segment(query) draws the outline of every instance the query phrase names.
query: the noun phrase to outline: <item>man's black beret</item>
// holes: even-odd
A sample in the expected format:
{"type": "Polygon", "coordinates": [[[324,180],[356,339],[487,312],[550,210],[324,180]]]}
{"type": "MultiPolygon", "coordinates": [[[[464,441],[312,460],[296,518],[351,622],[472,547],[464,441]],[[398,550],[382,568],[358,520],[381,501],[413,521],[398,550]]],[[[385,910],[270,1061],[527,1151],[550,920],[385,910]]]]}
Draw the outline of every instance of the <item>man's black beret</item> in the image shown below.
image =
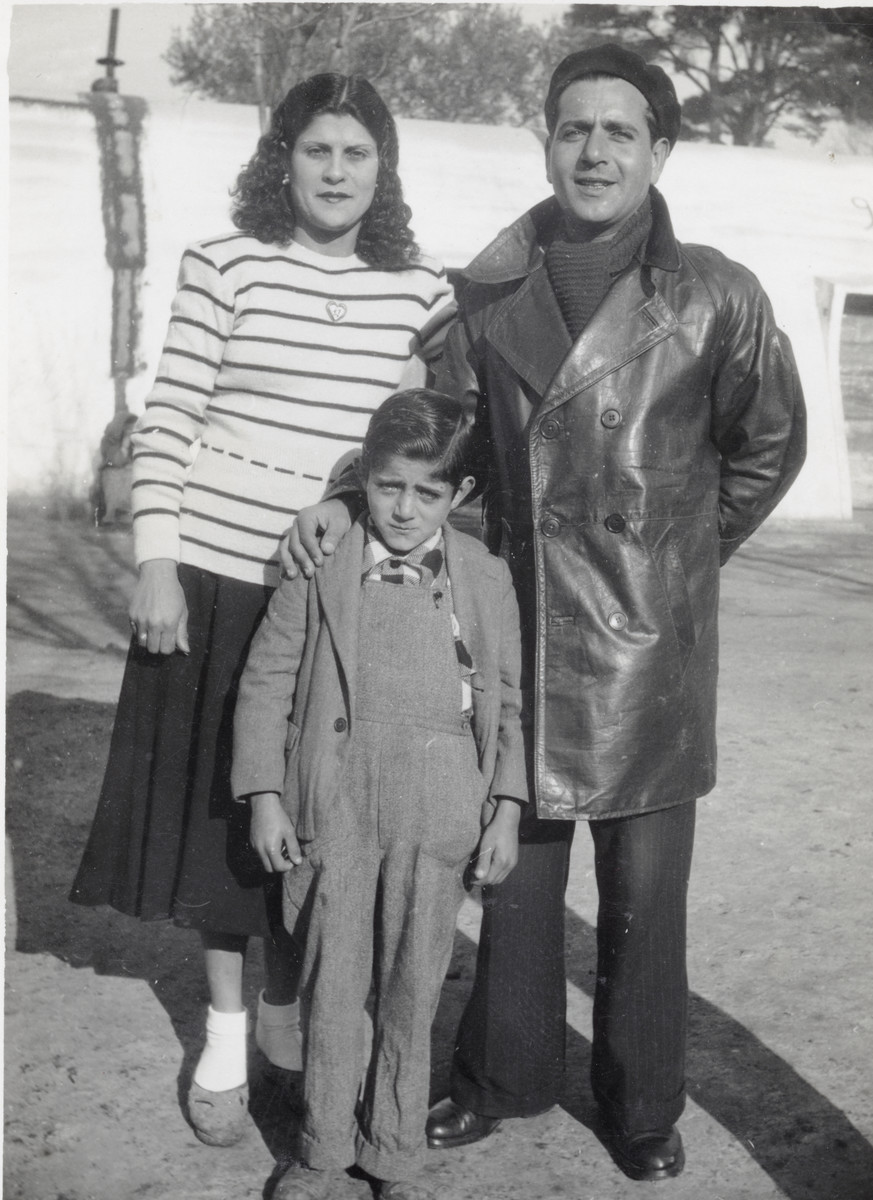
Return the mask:
{"type": "Polygon", "coordinates": [[[606,75],[621,78],[633,85],[646,99],[654,114],[660,134],[668,140],[672,148],[678,138],[681,121],[681,110],[673,83],[660,67],[647,63],[640,55],[617,44],[605,44],[600,46],[571,53],[559,63],[552,75],[545,104],[546,123],[550,134],[554,132],[560,95],[571,83],[590,75],[606,75]]]}

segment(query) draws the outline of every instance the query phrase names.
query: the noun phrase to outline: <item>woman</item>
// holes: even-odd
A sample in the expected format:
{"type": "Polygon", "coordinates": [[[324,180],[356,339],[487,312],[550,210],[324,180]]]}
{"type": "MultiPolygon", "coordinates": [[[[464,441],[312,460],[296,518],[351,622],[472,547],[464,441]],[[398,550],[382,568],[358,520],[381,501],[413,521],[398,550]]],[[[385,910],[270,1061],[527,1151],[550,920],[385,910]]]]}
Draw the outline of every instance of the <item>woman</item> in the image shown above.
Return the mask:
{"type": "Polygon", "coordinates": [[[129,610],[133,635],[101,798],[71,899],[82,904],[106,904],[143,919],[170,918],[200,930],[210,995],[206,1044],[189,1093],[189,1115],[200,1139],[212,1144],[233,1144],[245,1131],[247,1095],[242,971],[248,936],[265,937],[267,980],[259,1005],[256,1041],[273,1064],[300,1068],[295,999],[297,962],[281,921],[277,873],[288,869],[281,842],[258,858],[248,845],[248,810],[231,799],[229,776],[233,705],[249,642],[277,582],[279,541],[298,510],[320,497],[335,461],[361,443],[370,415],[389,393],[423,379],[425,363],[438,354],[455,305],[442,267],[418,254],[397,174],[398,148],[395,123],[371,84],[359,77],[323,73],[290,90],[236,184],[233,220],[238,232],[194,244],[184,254],[170,326],[153,390],[134,432],[134,540],[139,576],[129,610]]]}

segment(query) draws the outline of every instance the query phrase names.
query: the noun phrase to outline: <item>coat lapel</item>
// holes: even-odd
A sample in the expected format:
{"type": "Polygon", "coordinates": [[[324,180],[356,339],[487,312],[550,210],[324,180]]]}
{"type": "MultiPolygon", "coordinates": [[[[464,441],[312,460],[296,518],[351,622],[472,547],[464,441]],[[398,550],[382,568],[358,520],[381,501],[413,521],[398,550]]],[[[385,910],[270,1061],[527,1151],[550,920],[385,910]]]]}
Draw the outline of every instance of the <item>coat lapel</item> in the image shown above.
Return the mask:
{"type": "MultiPolygon", "coordinates": [[[[639,266],[636,262],[615,283],[577,342],[573,344],[547,276],[542,251],[561,216],[553,196],[532,209],[495,239],[463,272],[472,282],[501,287],[523,277],[524,281],[510,296],[496,302],[485,335],[498,354],[551,407],[557,406],[674,333],[679,323],[666,302],[656,293],[650,296],[643,291],[639,266]]],[[[664,199],[654,187],[650,189],[654,225],[644,253],[644,269],[678,270],[681,261],[664,199]]]]}
{"type": "Polygon", "coordinates": [[[316,586],[325,620],[350,693],[353,694],[357,667],[358,631],[358,610],[364,543],[364,525],[359,519],[353,525],[332,556],[326,558],[324,564],[315,574],[316,586]]]}
{"type": "Polygon", "coordinates": [[[632,267],[618,278],[550,381],[540,411],[557,407],[641,355],[653,346],[674,334],[679,324],[675,314],[658,292],[647,295],[642,286],[638,265],[634,263],[632,267]]]}
{"type": "Polygon", "coordinates": [[[487,339],[498,353],[533,389],[538,397],[545,394],[554,375],[572,348],[572,342],[559,308],[544,265],[540,264],[530,273],[521,286],[500,305],[487,330],[487,339]]]}

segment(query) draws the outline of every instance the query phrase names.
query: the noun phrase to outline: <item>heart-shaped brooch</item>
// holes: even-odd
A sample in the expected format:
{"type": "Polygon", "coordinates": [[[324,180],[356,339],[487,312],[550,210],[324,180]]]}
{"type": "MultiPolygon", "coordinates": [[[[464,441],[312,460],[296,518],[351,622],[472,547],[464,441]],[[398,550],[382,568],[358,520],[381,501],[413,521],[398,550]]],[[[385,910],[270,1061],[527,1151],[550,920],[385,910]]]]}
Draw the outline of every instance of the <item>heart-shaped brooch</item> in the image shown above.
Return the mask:
{"type": "Polygon", "coordinates": [[[344,303],[334,300],[329,300],[326,305],[326,309],[332,321],[337,322],[341,321],[345,316],[347,312],[347,308],[344,303]]]}

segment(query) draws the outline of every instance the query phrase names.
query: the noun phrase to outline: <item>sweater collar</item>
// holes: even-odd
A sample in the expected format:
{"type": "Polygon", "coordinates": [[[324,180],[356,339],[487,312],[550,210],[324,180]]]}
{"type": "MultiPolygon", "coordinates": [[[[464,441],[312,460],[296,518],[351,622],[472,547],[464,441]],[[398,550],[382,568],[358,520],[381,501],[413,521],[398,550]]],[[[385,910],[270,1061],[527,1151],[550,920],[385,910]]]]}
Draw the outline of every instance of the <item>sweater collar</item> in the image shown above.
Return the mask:
{"type": "MultiPolygon", "coordinates": [[[[496,237],[461,273],[472,282],[490,284],[506,283],[528,275],[543,262],[545,245],[550,242],[561,225],[561,211],[554,197],[550,197],[530,210],[496,237]]],[[[671,271],[678,271],[680,264],[679,248],[674,234],[666,203],[656,188],[651,187],[652,227],[642,255],[643,265],[671,271]]]]}

